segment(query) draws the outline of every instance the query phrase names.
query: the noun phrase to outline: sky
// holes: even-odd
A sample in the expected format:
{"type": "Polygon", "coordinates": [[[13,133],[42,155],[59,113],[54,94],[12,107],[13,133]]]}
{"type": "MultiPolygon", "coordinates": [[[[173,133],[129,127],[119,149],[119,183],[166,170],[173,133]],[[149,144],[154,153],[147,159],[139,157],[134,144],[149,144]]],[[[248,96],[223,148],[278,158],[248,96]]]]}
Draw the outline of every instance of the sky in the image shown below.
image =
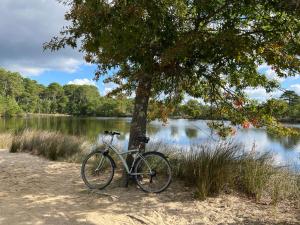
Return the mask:
{"type": "MultiPolygon", "coordinates": [[[[64,14],[67,10],[67,8],[55,0],[1,0],[0,9],[0,66],[11,71],[18,72],[22,75],[38,81],[40,83],[47,85],[52,82],[57,82],[61,84],[89,84],[97,86],[102,96],[113,89],[114,84],[104,84],[102,78],[97,82],[92,80],[96,66],[85,63],[82,55],[75,49],[67,48],[57,52],[43,51],[43,43],[48,41],[60,31],[63,26],[67,24],[64,18],[64,14]]],[[[282,92],[278,91],[268,94],[261,88],[256,89],[247,89],[246,91],[249,96],[260,101],[264,101],[267,97],[279,97],[282,92]]],[[[296,91],[300,96],[300,76],[283,79],[278,79],[283,88],[296,91]]],[[[257,69],[270,78],[276,78],[276,73],[267,65],[262,65],[257,69]]]]}

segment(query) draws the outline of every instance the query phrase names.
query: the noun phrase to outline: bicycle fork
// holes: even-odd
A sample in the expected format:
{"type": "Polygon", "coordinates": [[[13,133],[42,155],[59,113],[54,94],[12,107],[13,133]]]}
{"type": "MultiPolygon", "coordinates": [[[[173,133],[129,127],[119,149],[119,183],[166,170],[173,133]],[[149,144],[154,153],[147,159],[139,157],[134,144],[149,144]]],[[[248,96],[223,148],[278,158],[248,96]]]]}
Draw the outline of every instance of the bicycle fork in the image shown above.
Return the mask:
{"type": "Polygon", "coordinates": [[[95,170],[95,172],[98,172],[101,168],[104,161],[104,157],[102,156],[100,161],[99,164],[95,170]]]}

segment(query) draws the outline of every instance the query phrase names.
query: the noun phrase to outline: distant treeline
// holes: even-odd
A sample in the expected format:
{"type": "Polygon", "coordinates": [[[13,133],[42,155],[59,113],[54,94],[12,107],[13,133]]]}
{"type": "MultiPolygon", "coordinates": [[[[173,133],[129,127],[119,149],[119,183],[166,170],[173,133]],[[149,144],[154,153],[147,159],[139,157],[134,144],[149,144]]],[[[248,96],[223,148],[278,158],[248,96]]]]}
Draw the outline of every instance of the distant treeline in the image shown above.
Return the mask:
{"type": "MultiPolygon", "coordinates": [[[[80,116],[131,116],[133,109],[133,100],[124,96],[112,98],[111,97],[101,96],[97,87],[89,85],[75,85],[71,84],[62,86],[56,82],[46,86],[39,84],[34,80],[22,77],[19,73],[14,73],[0,68],[0,116],[12,116],[21,115],[25,113],[66,114],[80,116]]],[[[300,121],[300,98],[294,91],[287,91],[278,99],[271,99],[261,105],[270,109],[272,115],[280,120],[291,121],[300,121]]],[[[173,112],[168,114],[168,116],[178,118],[207,119],[212,119],[210,107],[202,104],[195,100],[190,100],[182,104],[175,106],[173,112]]],[[[150,104],[149,111],[155,111],[156,104],[150,104]]]]}
{"type": "MultiPolygon", "coordinates": [[[[261,109],[265,110],[270,113],[270,115],[276,118],[280,121],[285,122],[296,122],[300,123],[300,97],[297,93],[293,91],[287,90],[278,98],[273,98],[269,99],[265,102],[261,103],[256,103],[261,109]]],[[[196,100],[189,100],[187,103],[177,106],[172,116],[176,116],[186,118],[210,119],[226,119],[226,113],[223,118],[217,117],[212,117],[211,112],[211,108],[206,105],[202,105],[196,100]]]]}
{"type": "Polygon", "coordinates": [[[62,86],[57,83],[52,83],[46,87],[46,86],[39,84],[34,80],[22,77],[20,74],[10,72],[0,68],[0,116],[12,116],[21,115],[25,113],[67,114],[72,115],[95,116],[130,116],[133,109],[132,100],[124,97],[116,98],[111,98],[100,96],[97,87],[89,85],[66,85],[62,86]]]}

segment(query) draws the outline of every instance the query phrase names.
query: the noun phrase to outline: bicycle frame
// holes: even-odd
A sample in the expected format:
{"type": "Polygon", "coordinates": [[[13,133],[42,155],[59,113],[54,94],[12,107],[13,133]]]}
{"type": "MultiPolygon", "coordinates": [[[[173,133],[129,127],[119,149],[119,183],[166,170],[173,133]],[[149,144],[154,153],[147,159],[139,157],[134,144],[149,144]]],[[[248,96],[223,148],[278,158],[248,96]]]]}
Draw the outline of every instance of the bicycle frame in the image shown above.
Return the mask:
{"type": "MultiPolygon", "coordinates": [[[[121,151],[112,144],[113,143],[114,135],[109,135],[111,136],[111,140],[108,142],[104,140],[104,136],[103,135],[102,140],[105,146],[105,151],[112,150],[120,159],[122,163],[125,168],[127,173],[130,175],[138,175],[143,173],[133,173],[134,165],[138,158],[141,158],[145,163],[150,171],[150,175],[152,172],[151,168],[146,160],[143,156],[144,155],[140,154],[139,149],[135,149],[126,151],[121,151]],[[123,155],[131,154],[135,154],[136,152],[136,156],[134,156],[134,159],[129,169],[129,167],[123,155]]],[[[100,166],[99,164],[98,168],[100,166]]]]}

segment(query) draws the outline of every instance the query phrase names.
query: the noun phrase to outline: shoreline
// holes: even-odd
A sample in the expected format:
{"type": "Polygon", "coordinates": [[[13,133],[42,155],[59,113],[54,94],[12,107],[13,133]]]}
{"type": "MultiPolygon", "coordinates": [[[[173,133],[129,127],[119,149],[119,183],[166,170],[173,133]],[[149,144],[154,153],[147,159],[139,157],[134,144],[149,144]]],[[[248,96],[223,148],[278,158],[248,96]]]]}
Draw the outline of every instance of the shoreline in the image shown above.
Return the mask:
{"type": "MultiPolygon", "coordinates": [[[[19,115],[10,117],[0,116],[0,118],[6,119],[9,118],[20,118],[39,117],[48,117],[46,116],[53,117],[65,117],[84,118],[131,118],[131,115],[117,116],[101,116],[91,115],[93,116],[85,115],[73,115],[67,114],[53,113],[55,114],[47,113],[26,113],[19,115]]],[[[288,124],[300,124],[300,119],[278,119],[278,122],[288,124]]],[[[196,120],[209,121],[212,119],[208,118],[198,118],[178,117],[171,117],[167,119],[171,119],[176,120],[182,119],[187,120],[196,120]]],[[[217,119],[213,120],[216,121],[220,121],[217,119]]]]}

